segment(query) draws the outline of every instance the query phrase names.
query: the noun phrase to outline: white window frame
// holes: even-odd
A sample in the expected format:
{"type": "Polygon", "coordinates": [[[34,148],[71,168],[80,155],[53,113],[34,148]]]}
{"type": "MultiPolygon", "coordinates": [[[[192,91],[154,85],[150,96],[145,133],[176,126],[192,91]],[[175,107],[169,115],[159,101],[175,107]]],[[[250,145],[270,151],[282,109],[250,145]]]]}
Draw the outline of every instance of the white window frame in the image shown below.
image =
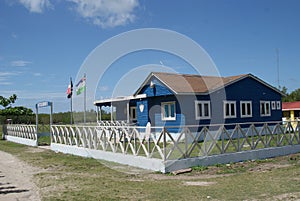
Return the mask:
{"type": "Polygon", "coordinates": [[[211,117],[211,110],[210,101],[197,101],[196,99],[195,104],[195,116],[196,120],[205,119],[210,119],[211,117]],[[207,104],[208,106],[208,114],[206,117],[204,110],[205,110],[205,106],[203,105],[207,104]],[[199,104],[201,106],[202,112],[202,116],[200,113],[199,108],[199,104]]]}
{"type": "Polygon", "coordinates": [[[272,110],[276,110],[276,101],[271,101],[271,106],[272,110]]]}
{"type": "Polygon", "coordinates": [[[264,117],[271,116],[271,105],[270,101],[260,101],[260,116],[264,117]],[[266,112],[269,111],[269,113],[266,112]],[[264,111],[265,113],[262,112],[264,111]]]}
{"type": "Polygon", "coordinates": [[[276,101],[276,104],[277,110],[281,110],[281,101],[276,101]]]}
{"type": "Polygon", "coordinates": [[[241,118],[247,118],[252,117],[252,101],[240,101],[240,114],[241,118]],[[245,104],[245,113],[247,114],[243,114],[243,110],[242,107],[243,109],[243,104],[245,104]],[[248,111],[248,106],[246,105],[250,104],[250,111],[248,111]]]}
{"type": "Polygon", "coordinates": [[[174,101],[170,101],[172,102],[162,102],[161,105],[161,116],[163,121],[172,120],[176,120],[176,102],[174,101]],[[165,105],[168,105],[169,115],[170,116],[166,117],[165,112],[165,105]],[[172,117],[171,112],[171,105],[174,105],[174,117],[172,117]]]}
{"type": "Polygon", "coordinates": [[[137,120],[137,107],[135,106],[131,106],[130,109],[130,120],[137,120]],[[134,116],[136,117],[134,118],[133,119],[133,114],[136,114],[134,116]]]}
{"type": "Polygon", "coordinates": [[[237,117],[236,106],[236,101],[224,101],[223,104],[223,108],[224,118],[235,118],[237,117]],[[232,110],[231,106],[233,105],[234,109],[234,115],[231,114],[227,115],[226,112],[226,106],[228,103],[230,107],[229,110],[230,114],[232,110]]]}

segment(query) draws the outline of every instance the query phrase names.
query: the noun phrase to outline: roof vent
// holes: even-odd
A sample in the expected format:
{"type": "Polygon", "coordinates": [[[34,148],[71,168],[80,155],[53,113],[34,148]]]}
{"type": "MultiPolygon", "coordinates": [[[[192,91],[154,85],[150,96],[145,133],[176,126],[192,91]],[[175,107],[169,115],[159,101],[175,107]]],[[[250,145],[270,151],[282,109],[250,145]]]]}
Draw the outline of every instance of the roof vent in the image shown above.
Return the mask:
{"type": "Polygon", "coordinates": [[[154,88],[155,86],[155,84],[152,80],[150,83],[150,88],[154,88]]]}

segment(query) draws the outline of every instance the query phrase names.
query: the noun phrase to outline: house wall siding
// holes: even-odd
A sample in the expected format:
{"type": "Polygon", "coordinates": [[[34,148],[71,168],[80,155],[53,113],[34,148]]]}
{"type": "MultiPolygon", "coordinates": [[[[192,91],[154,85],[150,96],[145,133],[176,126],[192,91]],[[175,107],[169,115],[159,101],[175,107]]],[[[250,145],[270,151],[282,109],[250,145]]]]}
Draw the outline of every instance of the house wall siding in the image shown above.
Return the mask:
{"type": "Polygon", "coordinates": [[[149,120],[149,115],[148,100],[146,99],[142,100],[137,101],[136,105],[137,107],[137,122],[138,126],[146,126],[146,125],[149,120]],[[140,105],[142,104],[144,105],[144,109],[142,113],[140,110],[140,105]]]}
{"type": "Polygon", "coordinates": [[[260,116],[260,101],[270,101],[281,101],[281,94],[250,77],[247,77],[226,87],[207,95],[181,95],[175,96],[170,90],[157,80],[153,79],[152,80],[155,84],[155,88],[150,88],[150,82],[141,90],[141,94],[146,92],[147,96],[145,100],[149,109],[149,118],[137,115],[143,118],[139,120],[140,125],[145,125],[149,120],[153,126],[193,125],[202,125],[215,124],[232,123],[255,122],[276,121],[280,121],[282,117],[281,107],[280,109],[271,110],[271,116],[260,116]],[[195,111],[195,100],[211,100],[211,119],[196,120],[195,111]],[[163,121],[161,117],[161,102],[176,101],[176,120],[167,121],[163,121]],[[224,118],[223,100],[236,101],[236,118],[224,118]],[[252,101],[252,117],[242,118],[240,108],[240,101],[252,101]]]}
{"type": "Polygon", "coordinates": [[[146,94],[148,98],[149,97],[160,96],[173,95],[173,92],[164,85],[160,81],[155,78],[151,78],[148,83],[144,86],[139,94],[146,94]],[[155,87],[151,88],[150,85],[150,84],[152,81],[155,87]]]}
{"type": "Polygon", "coordinates": [[[177,99],[175,96],[171,95],[172,96],[165,96],[155,97],[150,100],[149,101],[149,105],[151,105],[151,108],[149,112],[150,119],[151,125],[156,126],[168,126],[181,125],[182,122],[185,122],[185,117],[182,113],[182,111],[179,104],[177,99]],[[175,106],[176,116],[175,120],[162,120],[162,111],[161,104],[165,102],[175,102],[175,106]]]}
{"type": "Polygon", "coordinates": [[[282,113],[281,108],[273,110],[271,106],[271,116],[261,116],[260,112],[260,101],[270,101],[270,105],[272,101],[281,101],[281,94],[270,88],[257,81],[249,77],[226,87],[226,94],[227,100],[236,100],[237,118],[230,119],[226,119],[225,123],[241,123],[246,121],[251,122],[279,121],[281,121],[282,117],[282,113]],[[240,101],[252,101],[252,117],[248,118],[241,118],[240,109],[240,101]]]}

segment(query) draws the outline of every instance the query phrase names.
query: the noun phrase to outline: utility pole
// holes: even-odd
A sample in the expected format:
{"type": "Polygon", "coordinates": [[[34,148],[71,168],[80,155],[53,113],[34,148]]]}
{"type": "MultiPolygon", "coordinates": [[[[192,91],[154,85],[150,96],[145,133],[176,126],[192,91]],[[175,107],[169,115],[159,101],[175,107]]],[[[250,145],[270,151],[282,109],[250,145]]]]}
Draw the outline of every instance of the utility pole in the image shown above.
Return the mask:
{"type": "Polygon", "coordinates": [[[281,89],[280,84],[280,79],[279,64],[279,50],[280,49],[276,48],[276,54],[277,68],[277,79],[278,89],[281,89]]]}

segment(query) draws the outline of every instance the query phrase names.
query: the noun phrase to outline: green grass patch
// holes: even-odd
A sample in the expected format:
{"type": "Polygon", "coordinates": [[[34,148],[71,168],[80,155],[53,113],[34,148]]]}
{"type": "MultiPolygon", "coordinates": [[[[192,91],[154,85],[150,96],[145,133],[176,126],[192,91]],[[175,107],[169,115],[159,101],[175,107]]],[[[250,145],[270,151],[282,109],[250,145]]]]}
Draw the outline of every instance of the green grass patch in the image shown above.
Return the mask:
{"type": "Polygon", "coordinates": [[[208,167],[206,166],[196,166],[192,167],[192,170],[195,171],[201,171],[199,172],[206,170],[208,170],[208,167]]]}
{"type": "Polygon", "coordinates": [[[300,199],[299,189],[300,187],[300,154],[296,154],[288,156],[265,160],[252,161],[204,167],[193,167],[193,172],[175,176],[147,172],[116,164],[93,159],[57,153],[47,150],[25,146],[1,140],[0,143],[0,150],[10,153],[31,165],[40,169],[35,175],[34,179],[40,190],[43,201],[62,200],[207,200],[208,195],[213,200],[280,200],[282,196],[287,194],[294,197],[294,200],[300,199]],[[210,185],[201,186],[202,182],[211,183],[210,185]],[[130,171],[123,171],[126,169],[130,169],[130,171]]]}
{"type": "Polygon", "coordinates": [[[41,146],[49,146],[51,143],[51,137],[49,136],[42,136],[38,138],[38,145],[41,146]]]}

